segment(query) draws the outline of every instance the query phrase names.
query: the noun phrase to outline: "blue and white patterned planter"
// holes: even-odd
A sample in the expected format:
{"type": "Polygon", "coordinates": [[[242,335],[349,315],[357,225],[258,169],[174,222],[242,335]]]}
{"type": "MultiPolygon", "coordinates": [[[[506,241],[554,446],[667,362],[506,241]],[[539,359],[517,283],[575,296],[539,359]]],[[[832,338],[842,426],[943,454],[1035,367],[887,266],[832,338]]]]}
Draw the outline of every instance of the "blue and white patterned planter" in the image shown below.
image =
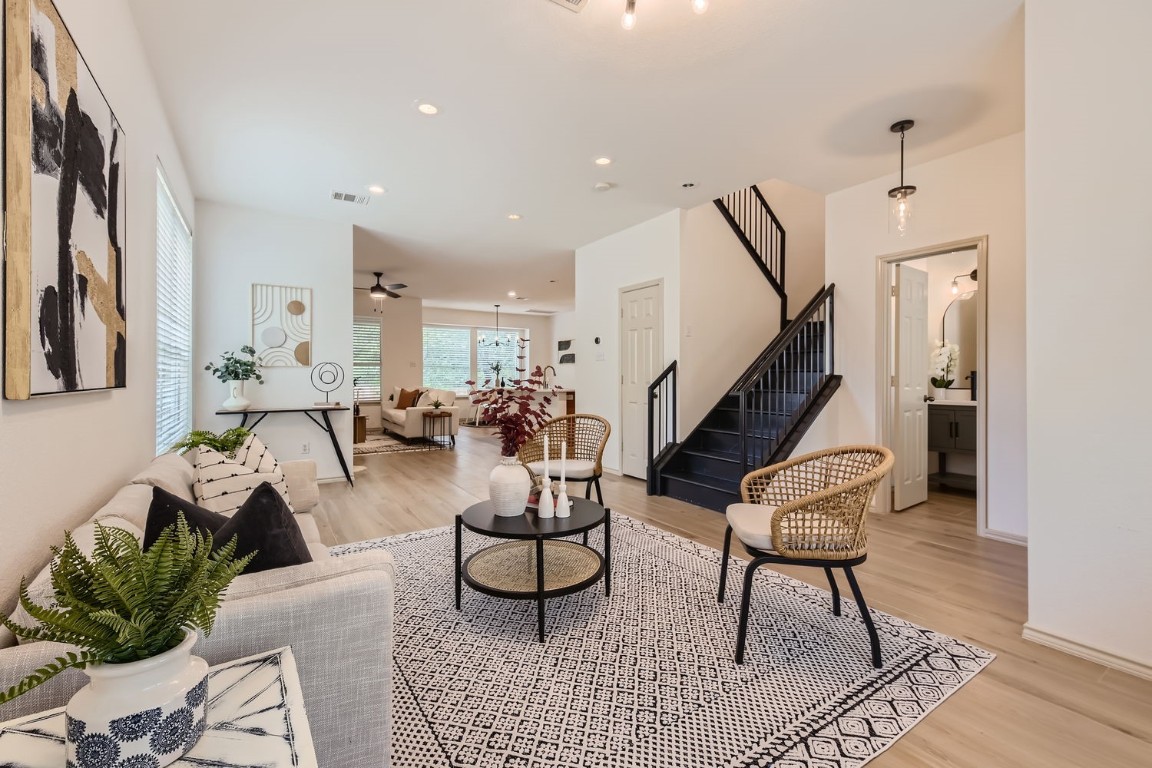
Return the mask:
{"type": "Polygon", "coordinates": [[[68,768],[161,768],[178,760],[195,745],[205,729],[208,666],[204,660],[190,654],[198,635],[189,632],[179,646],[155,657],[131,663],[94,665],[86,670],[90,683],[75,694],[66,707],[66,751],[68,768]]]}

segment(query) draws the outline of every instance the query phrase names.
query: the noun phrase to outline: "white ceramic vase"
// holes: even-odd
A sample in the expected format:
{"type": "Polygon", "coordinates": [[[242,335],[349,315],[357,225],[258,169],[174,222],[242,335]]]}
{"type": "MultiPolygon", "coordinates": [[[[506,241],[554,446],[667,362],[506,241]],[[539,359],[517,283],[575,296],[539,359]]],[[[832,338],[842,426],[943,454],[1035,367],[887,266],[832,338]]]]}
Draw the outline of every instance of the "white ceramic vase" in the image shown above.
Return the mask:
{"type": "Polygon", "coordinates": [[[190,632],[178,646],[152,658],[129,663],[91,665],[85,671],[91,681],[73,696],[66,706],[66,752],[68,765],[83,768],[94,766],[146,765],[161,768],[178,760],[198,741],[205,728],[208,664],[190,653],[198,635],[190,632]]]}
{"type": "Polygon", "coordinates": [[[531,478],[527,470],[515,456],[502,457],[500,464],[493,468],[489,478],[490,499],[496,516],[512,517],[524,514],[531,488],[531,478]]]}
{"type": "Polygon", "coordinates": [[[225,410],[233,410],[238,411],[247,409],[251,404],[249,400],[244,397],[244,381],[230,381],[225,383],[228,387],[229,397],[222,403],[221,408],[225,410]]]}

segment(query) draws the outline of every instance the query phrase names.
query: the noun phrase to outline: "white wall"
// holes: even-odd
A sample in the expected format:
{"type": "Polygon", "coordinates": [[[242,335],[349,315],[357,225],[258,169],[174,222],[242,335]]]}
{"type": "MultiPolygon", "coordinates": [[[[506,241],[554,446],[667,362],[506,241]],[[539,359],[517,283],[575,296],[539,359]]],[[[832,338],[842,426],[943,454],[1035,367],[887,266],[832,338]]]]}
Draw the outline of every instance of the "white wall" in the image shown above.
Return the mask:
{"type": "Polygon", "coordinates": [[[677,373],[680,435],[685,438],[780,331],[780,299],[712,202],[683,212],[681,240],[681,334],[679,364],[677,373]]]}
{"type": "MultiPolygon", "coordinates": [[[[566,387],[574,387],[578,377],[578,366],[583,362],[579,356],[574,363],[562,364],[558,362],[560,357],[563,353],[556,351],[556,344],[563,340],[575,340],[579,332],[578,315],[573,311],[552,315],[553,354],[556,359],[557,380],[566,387]]],[[[580,412],[581,405],[578,398],[576,402],[577,411],[580,412]]],[[[574,346],[568,352],[575,352],[575,344],[574,346]]]]}
{"type": "MultiPolygon", "coordinates": [[[[56,6],[126,133],[125,154],[127,229],[125,236],[127,320],[127,389],[56,396],[25,401],[0,401],[0,580],[8,589],[25,573],[30,577],[49,559],[48,544],[61,543],[63,530],[81,523],[154,456],[155,437],[155,211],[157,162],[164,166],[174,195],[188,218],[193,219],[193,197],[126,2],[117,0],[94,3],[78,0],[57,0],[56,6]]],[[[0,609],[8,613],[14,601],[2,600],[0,609]]]]}
{"type": "Polygon", "coordinates": [[[1152,281],[1152,229],[1149,225],[1147,185],[1152,175],[1152,146],[1148,139],[1152,102],[1147,96],[1147,73],[1152,70],[1152,50],[1145,39],[1152,26],[1152,4],[1127,0],[1053,0],[1029,4],[1026,20],[1026,129],[1028,344],[1028,410],[1029,630],[1143,665],[1143,674],[1152,674],[1152,616],[1147,598],[1152,591],[1152,518],[1147,488],[1150,472],[1146,444],[1152,421],[1142,400],[1122,396],[1133,384],[1152,380],[1152,356],[1147,355],[1148,288],[1152,281]]]}
{"type": "Polygon", "coordinates": [[[610,423],[613,430],[605,450],[604,465],[607,470],[619,473],[621,466],[620,430],[621,422],[620,378],[620,312],[619,289],[657,279],[663,279],[664,364],[680,356],[680,248],[681,210],[675,210],[576,250],[576,297],[574,349],[577,356],[576,386],[578,411],[604,416],[610,423]],[[600,337],[601,344],[595,345],[594,337],[600,337]]]}
{"type": "Polygon", "coordinates": [[[789,298],[789,316],[793,317],[824,286],[825,266],[825,212],[826,200],[823,194],[774,178],[757,184],[770,206],[776,214],[786,233],[785,289],[789,298]]]}
{"type": "MultiPolygon", "coordinates": [[[[226,386],[202,369],[203,364],[252,341],[251,320],[251,287],[254,282],[312,288],[312,363],[335,362],[345,368],[345,384],[329,397],[352,407],[352,309],[347,293],[352,280],[352,227],[207,202],[197,201],[198,230],[195,244],[196,292],[196,416],[194,426],[218,431],[238,424],[239,416],[213,414],[226,395],[226,386]]],[[[328,435],[302,414],[270,415],[256,430],[279,460],[315,459],[319,478],[343,478],[328,435]],[[309,454],[303,452],[303,444],[309,444],[309,454]]],[[[311,367],[276,367],[263,370],[264,385],[247,382],[245,394],[257,407],[302,407],[326,399],[311,385],[311,367]]],[[[330,414],[347,461],[351,466],[352,422],[350,411],[330,414]]]]}
{"type": "MultiPolygon", "coordinates": [[[[366,291],[352,290],[353,316],[379,320],[381,327],[381,389],[384,403],[396,386],[409,389],[417,388],[422,380],[422,300],[418,297],[406,295],[399,299],[388,299],[382,302],[375,302],[366,291]]],[[[363,404],[360,413],[366,416],[368,429],[379,429],[381,425],[380,404],[363,404]]]]}
{"type": "Polygon", "coordinates": [[[988,370],[981,383],[988,395],[988,529],[1019,538],[1028,535],[1025,426],[1027,407],[1025,385],[1024,185],[1024,135],[1018,134],[906,170],[906,179],[918,186],[915,224],[903,239],[887,231],[888,192],[895,176],[888,176],[830,195],[827,203],[826,280],[836,283],[836,360],[843,384],[797,451],[803,451],[841,443],[876,442],[880,436],[876,410],[876,384],[879,350],[876,323],[877,257],[986,234],[989,238],[988,275],[981,275],[981,288],[987,290],[988,334],[988,370]]]}

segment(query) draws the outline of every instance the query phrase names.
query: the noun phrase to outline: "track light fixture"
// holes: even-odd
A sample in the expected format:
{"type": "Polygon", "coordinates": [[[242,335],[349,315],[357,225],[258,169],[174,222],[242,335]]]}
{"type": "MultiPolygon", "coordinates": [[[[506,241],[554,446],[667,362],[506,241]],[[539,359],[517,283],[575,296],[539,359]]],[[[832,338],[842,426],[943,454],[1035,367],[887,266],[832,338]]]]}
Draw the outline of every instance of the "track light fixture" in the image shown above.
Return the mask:
{"type": "Polygon", "coordinates": [[[910,227],[912,215],[912,208],[911,197],[917,190],[916,186],[904,184],[904,148],[905,132],[914,127],[915,123],[911,118],[896,122],[890,126],[891,132],[900,134],[900,185],[888,191],[888,195],[891,200],[890,207],[890,227],[895,229],[900,236],[904,236],[910,227]]]}

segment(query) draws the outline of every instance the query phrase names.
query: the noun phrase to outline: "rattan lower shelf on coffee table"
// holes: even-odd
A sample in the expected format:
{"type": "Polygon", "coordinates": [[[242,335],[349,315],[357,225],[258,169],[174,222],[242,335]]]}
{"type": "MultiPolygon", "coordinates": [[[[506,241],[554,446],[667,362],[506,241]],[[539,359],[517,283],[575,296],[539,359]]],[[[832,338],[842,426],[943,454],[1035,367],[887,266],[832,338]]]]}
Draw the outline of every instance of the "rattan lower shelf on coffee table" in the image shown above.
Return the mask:
{"type": "Polygon", "coordinates": [[[468,508],[456,518],[456,607],[460,610],[462,582],[480,593],[506,599],[533,599],[537,601],[539,641],[545,640],[545,600],[587,589],[604,578],[606,596],[610,594],[611,535],[609,510],[589,500],[574,498],[571,517],[539,519],[533,509],[515,517],[495,516],[491,503],[486,501],[468,508]],[[481,549],[464,560],[462,554],[462,533],[464,528],[487,537],[509,539],[505,542],[481,549]],[[604,552],[600,553],[586,544],[588,531],[604,525],[604,552]],[[579,534],[585,534],[585,544],[561,539],[579,534]]]}

